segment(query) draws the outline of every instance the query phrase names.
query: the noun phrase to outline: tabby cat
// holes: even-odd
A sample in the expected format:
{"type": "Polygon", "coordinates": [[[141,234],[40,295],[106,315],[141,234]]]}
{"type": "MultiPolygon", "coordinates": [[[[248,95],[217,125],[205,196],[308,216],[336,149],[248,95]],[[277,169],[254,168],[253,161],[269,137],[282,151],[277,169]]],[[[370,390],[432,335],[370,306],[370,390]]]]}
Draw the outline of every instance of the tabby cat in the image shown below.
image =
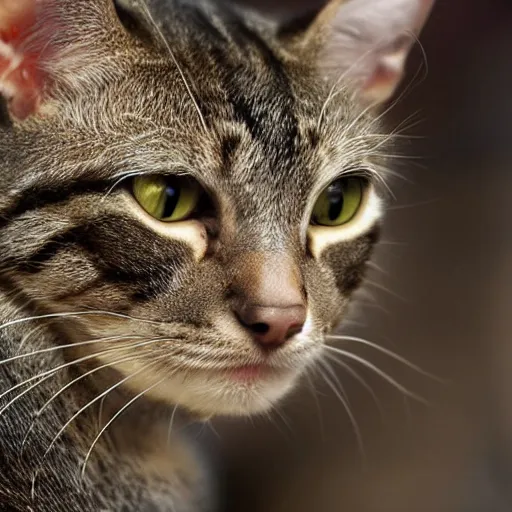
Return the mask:
{"type": "Polygon", "coordinates": [[[392,95],[403,72],[405,58],[430,9],[432,0],[331,0],[322,10],[279,23],[232,4],[178,0],[0,0],[0,89],[2,96],[0,147],[0,507],[1,511],[215,511],[214,475],[184,428],[174,428],[185,413],[188,421],[204,421],[215,415],[255,415],[276,406],[322,353],[325,335],[341,321],[353,291],[359,287],[379,232],[390,137],[381,131],[377,107],[392,95]]]}

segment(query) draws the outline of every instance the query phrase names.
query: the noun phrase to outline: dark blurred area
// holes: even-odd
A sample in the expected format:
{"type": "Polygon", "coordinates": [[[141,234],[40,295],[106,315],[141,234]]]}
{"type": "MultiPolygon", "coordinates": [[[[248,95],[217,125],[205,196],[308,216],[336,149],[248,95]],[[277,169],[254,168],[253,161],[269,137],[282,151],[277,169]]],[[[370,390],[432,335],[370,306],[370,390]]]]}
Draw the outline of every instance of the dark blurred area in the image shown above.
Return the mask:
{"type": "MultiPolygon", "coordinates": [[[[359,365],[350,363],[374,391],[375,397],[342,366],[332,365],[347,394],[364,443],[364,458],[359,449],[353,427],[340,401],[319,375],[311,376],[315,393],[308,382],[268,419],[219,423],[215,425],[220,435],[226,465],[226,511],[247,512],[510,512],[512,508],[512,129],[512,2],[508,0],[439,0],[421,39],[427,62],[419,45],[409,60],[409,75],[388,118],[389,127],[407,127],[404,141],[397,169],[403,178],[390,183],[396,198],[390,205],[384,240],[378,251],[371,277],[342,333],[365,338],[404,357],[425,370],[444,379],[440,383],[358,342],[340,341],[337,345],[371,361],[410,391],[428,399],[428,406],[404,395],[379,376],[359,365]]],[[[282,14],[308,9],[322,3],[304,0],[251,0],[254,5],[282,14]]]]}

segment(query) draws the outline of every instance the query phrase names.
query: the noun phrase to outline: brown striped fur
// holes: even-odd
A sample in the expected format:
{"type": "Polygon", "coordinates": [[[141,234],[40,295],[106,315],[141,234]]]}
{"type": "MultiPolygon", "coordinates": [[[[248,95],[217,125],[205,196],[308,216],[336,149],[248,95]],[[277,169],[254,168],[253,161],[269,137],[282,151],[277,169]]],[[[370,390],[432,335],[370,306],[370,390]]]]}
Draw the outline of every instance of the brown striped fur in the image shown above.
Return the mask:
{"type": "Polygon", "coordinates": [[[39,112],[22,122],[5,113],[0,134],[0,323],[0,360],[39,350],[46,352],[0,364],[0,408],[17,395],[3,392],[23,381],[76,360],[19,398],[0,415],[0,502],[9,510],[68,511],[127,510],[207,511],[216,508],[205,466],[183,433],[173,433],[167,443],[167,425],[176,405],[204,419],[216,414],[255,414],[273,407],[295,384],[302,373],[320,354],[325,334],[340,321],[353,291],[359,286],[378,233],[378,215],[357,234],[326,244],[306,225],[316,196],[335,178],[347,172],[365,173],[377,197],[385,173],[388,137],[382,134],[375,113],[355,97],[355,84],[333,85],[319,70],[318,43],[298,50],[296,38],[280,35],[274,23],[225,5],[179,0],[150,0],[147,11],[142,2],[124,0],[115,7],[110,0],[55,0],[47,16],[59,27],[59,35],[51,40],[54,51],[43,66],[50,79],[39,112]],[[232,313],[238,286],[250,288],[265,278],[266,260],[277,259],[275,269],[300,286],[310,314],[304,332],[271,356],[262,353],[232,313]],[[130,193],[130,178],[140,174],[189,174],[198,180],[211,195],[212,209],[204,218],[187,222],[182,235],[158,225],[139,208],[130,193]],[[231,382],[219,371],[264,361],[276,369],[274,377],[248,384],[231,382]],[[135,402],[98,441],[80,482],[81,463],[98,432],[121,408],[146,389],[148,393],[135,402]],[[91,400],[92,404],[51,444],[57,431],[91,400]],[[100,401],[97,397],[120,381],[124,383],[100,401]],[[38,417],[34,413],[64,388],[38,417]],[[22,440],[32,424],[22,452],[22,440]]]}

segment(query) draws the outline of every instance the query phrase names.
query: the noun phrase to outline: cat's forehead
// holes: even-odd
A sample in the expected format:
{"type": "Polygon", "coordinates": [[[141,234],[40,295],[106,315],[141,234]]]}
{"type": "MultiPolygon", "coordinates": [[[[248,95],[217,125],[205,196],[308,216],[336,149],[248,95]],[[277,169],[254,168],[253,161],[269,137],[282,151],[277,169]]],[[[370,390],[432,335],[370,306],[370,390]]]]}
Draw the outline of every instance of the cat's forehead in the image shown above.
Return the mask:
{"type": "MultiPolygon", "coordinates": [[[[339,88],[333,90],[318,77],[313,63],[295,61],[237,16],[225,9],[212,10],[211,5],[184,3],[176,13],[174,3],[155,2],[155,15],[162,21],[158,36],[165,38],[160,55],[162,62],[148,65],[146,56],[142,54],[134,67],[131,88],[141,96],[127,90],[124,97],[132,98],[139,117],[151,120],[152,124],[165,131],[162,138],[166,138],[191,166],[218,185],[222,183],[236,185],[243,183],[247,189],[263,180],[270,186],[292,184],[297,188],[311,186],[323,164],[337,152],[344,141],[362,133],[370,122],[355,102],[351,102],[339,88]]],[[[355,162],[364,158],[369,150],[360,139],[359,144],[351,147],[350,158],[355,162]]],[[[333,160],[332,166],[343,165],[333,160]]]]}
{"type": "Polygon", "coordinates": [[[58,115],[57,151],[63,148],[61,168],[69,161],[70,174],[90,167],[109,178],[140,173],[189,173],[216,192],[227,193],[246,204],[264,201],[276,208],[287,198],[294,199],[289,208],[302,208],[315,186],[326,185],[340,173],[370,157],[373,141],[364,137],[372,120],[339,88],[333,89],[317,77],[313,63],[293,60],[249,25],[226,9],[204,12],[204,5],[186,2],[178,7],[176,2],[153,2],[153,16],[159,20],[155,43],[149,49],[142,46],[130,54],[122,75],[109,84],[64,104],[58,115]]]}

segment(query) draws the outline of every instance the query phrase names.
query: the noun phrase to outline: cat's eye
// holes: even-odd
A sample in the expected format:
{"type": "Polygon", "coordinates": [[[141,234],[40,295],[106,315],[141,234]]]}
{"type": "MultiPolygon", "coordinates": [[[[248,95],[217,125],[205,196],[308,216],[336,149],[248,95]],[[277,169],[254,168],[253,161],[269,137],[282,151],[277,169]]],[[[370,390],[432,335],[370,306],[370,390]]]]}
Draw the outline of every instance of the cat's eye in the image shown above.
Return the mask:
{"type": "Polygon", "coordinates": [[[315,204],[311,221],[313,225],[330,226],[340,226],[347,223],[353,219],[359,210],[363,201],[366,182],[363,178],[355,177],[345,177],[337,180],[329,185],[322,193],[315,204]]]}
{"type": "Polygon", "coordinates": [[[133,181],[133,195],[143,209],[149,214],[155,218],[164,222],[174,222],[186,220],[193,214],[197,207],[200,199],[202,190],[199,184],[195,181],[187,177],[177,176],[138,176],[133,181]]]}

